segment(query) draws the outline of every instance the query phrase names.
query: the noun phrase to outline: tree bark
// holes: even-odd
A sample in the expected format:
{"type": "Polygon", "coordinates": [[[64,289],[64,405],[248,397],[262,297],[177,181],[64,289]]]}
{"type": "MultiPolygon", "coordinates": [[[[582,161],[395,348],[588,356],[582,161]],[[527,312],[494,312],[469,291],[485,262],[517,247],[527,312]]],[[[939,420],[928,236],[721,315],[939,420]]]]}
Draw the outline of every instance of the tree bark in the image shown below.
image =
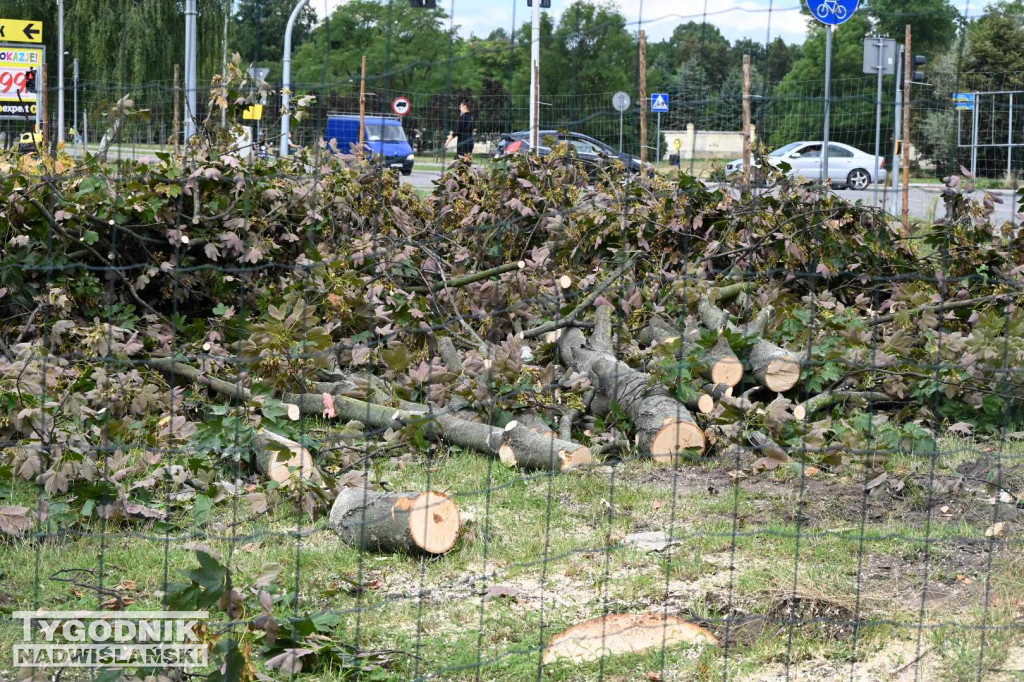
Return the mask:
{"type": "Polygon", "coordinates": [[[406,551],[410,553],[443,554],[451,549],[458,539],[461,523],[460,511],[449,498],[439,492],[382,492],[361,488],[346,487],[341,489],[331,509],[330,520],[333,527],[346,544],[363,549],[388,552],[406,551]]]}
{"type": "Polygon", "coordinates": [[[619,361],[610,353],[592,348],[578,329],[570,329],[559,339],[558,348],[563,364],[575,371],[589,376],[595,388],[595,395],[590,407],[599,414],[608,412],[612,401],[619,406],[635,427],[639,449],[642,453],[662,462],[672,461],[686,450],[695,448],[703,452],[705,445],[705,435],[691,414],[683,404],[668,395],[664,387],[654,384],[650,375],[638,371],[619,361]]]}

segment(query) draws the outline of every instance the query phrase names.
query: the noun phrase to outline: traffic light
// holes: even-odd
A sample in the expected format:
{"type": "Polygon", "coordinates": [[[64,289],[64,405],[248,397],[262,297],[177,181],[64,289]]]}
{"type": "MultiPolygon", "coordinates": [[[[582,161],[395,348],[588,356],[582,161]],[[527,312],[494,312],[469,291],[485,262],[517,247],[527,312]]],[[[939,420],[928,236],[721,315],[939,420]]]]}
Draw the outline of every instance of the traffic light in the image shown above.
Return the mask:
{"type": "MultiPolygon", "coordinates": [[[[540,5],[541,8],[546,9],[551,8],[551,0],[541,0],[540,5]]],[[[527,6],[532,8],[533,4],[533,0],[527,0],[527,6]]]]}
{"type": "Polygon", "coordinates": [[[25,75],[25,91],[31,93],[36,93],[36,71],[33,69],[29,69],[25,75]]]}
{"type": "Polygon", "coordinates": [[[913,83],[924,83],[925,79],[925,74],[918,69],[926,63],[926,57],[922,55],[915,55],[913,58],[913,66],[912,77],[911,79],[913,83]]]}
{"type": "Polygon", "coordinates": [[[419,8],[436,9],[436,0],[410,0],[411,6],[414,8],[419,8]]]}

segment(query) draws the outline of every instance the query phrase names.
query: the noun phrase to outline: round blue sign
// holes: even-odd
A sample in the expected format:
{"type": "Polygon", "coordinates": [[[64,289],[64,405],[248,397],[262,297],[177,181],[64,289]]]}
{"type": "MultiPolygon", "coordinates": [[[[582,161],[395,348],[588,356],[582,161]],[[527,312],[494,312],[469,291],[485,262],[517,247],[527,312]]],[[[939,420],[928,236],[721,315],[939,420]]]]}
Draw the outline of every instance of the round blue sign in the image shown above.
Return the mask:
{"type": "Polygon", "coordinates": [[[811,12],[818,21],[827,25],[839,25],[850,19],[858,8],[859,0],[807,0],[807,5],[811,12]]]}

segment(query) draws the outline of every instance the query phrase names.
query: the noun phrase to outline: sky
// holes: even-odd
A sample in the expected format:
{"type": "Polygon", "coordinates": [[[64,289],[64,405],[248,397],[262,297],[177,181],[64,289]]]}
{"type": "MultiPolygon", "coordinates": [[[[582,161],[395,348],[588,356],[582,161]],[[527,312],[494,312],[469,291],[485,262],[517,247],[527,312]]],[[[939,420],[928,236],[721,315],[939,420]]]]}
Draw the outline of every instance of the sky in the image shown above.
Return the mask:
{"type": "MultiPolygon", "coordinates": [[[[629,23],[630,30],[637,30],[641,21],[650,41],[658,41],[668,37],[676,25],[690,21],[700,22],[704,19],[717,26],[729,41],[748,38],[761,42],[781,36],[788,43],[803,43],[807,29],[807,16],[800,13],[800,0],[618,0],[616,4],[629,23]]],[[[438,0],[439,5],[449,12],[454,2],[455,21],[463,35],[485,36],[498,27],[509,29],[513,22],[513,3],[515,3],[515,23],[520,26],[529,19],[531,9],[526,6],[526,0],[438,0]]],[[[346,0],[309,0],[322,20],[326,10],[332,10],[346,0]]],[[[548,11],[557,17],[573,0],[551,0],[552,6],[548,11]]],[[[975,1],[971,5],[971,15],[976,16],[988,0],[975,1]]],[[[954,4],[963,12],[965,0],[954,0],[954,4]]]]}

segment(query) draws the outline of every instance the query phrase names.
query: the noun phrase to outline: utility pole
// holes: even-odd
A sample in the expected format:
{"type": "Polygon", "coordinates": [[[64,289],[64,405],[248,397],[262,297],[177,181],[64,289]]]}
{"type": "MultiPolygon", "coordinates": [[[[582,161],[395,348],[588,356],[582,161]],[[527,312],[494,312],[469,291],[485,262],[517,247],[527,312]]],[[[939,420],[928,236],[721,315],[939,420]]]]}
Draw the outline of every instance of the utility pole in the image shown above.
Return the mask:
{"type": "Polygon", "coordinates": [[[905,30],[904,79],[904,92],[907,99],[903,107],[903,134],[906,140],[903,149],[906,159],[903,165],[903,192],[902,221],[905,234],[909,235],[909,150],[910,128],[910,100],[909,96],[913,73],[911,66],[911,46],[912,32],[911,25],[907,24],[905,30]]]}
{"type": "Polygon", "coordinates": [[[530,100],[530,140],[531,148],[535,153],[539,146],[539,135],[540,65],[540,39],[541,25],[540,0],[533,0],[532,15],[531,48],[531,77],[530,100]]]}
{"type": "MultiPolygon", "coordinates": [[[[222,66],[223,88],[223,94],[226,102],[228,96],[227,75],[227,63],[228,55],[227,50],[229,22],[232,4],[230,0],[225,0],[225,15],[223,31],[222,48],[222,66]]],[[[221,127],[226,128],[226,107],[221,110],[221,127]]]]}
{"type": "Polygon", "coordinates": [[[288,20],[285,33],[282,67],[282,108],[281,135],[279,153],[282,158],[289,156],[290,134],[290,115],[289,105],[290,101],[292,37],[294,26],[301,11],[306,5],[309,0],[298,0],[288,20]]]}
{"type": "Polygon", "coordinates": [[[58,10],[58,95],[57,118],[57,140],[58,144],[63,143],[65,139],[64,108],[64,6],[63,0],[57,0],[58,10]]]}
{"type": "Polygon", "coordinates": [[[174,81],[173,88],[174,106],[173,129],[173,143],[175,159],[179,161],[180,153],[180,141],[179,137],[180,123],[180,73],[179,64],[174,64],[174,81]]]}
{"type": "Polygon", "coordinates": [[[185,0],[186,23],[185,28],[186,43],[185,68],[185,138],[186,144],[196,132],[195,120],[196,116],[196,84],[197,28],[196,24],[197,8],[197,0],[185,0]]]}
{"type": "Polygon", "coordinates": [[[874,156],[875,154],[875,165],[873,178],[873,187],[872,206],[877,204],[879,170],[881,127],[882,105],[883,74],[884,70],[884,56],[885,40],[880,36],[876,38],[878,51],[877,67],[876,122],[874,156]]]}
{"type": "Polygon", "coordinates": [[[79,59],[75,58],[73,62],[73,122],[72,124],[77,130],[79,125],[78,114],[78,93],[79,71],[79,59]]]}
{"type": "Polygon", "coordinates": [[[743,82],[742,112],[743,150],[743,178],[744,184],[749,184],[750,180],[751,150],[751,58],[749,54],[744,54],[742,66],[743,82]]]}
{"type": "Polygon", "coordinates": [[[646,164],[648,158],[647,141],[647,112],[650,105],[647,98],[646,85],[647,66],[646,57],[646,36],[645,32],[642,28],[639,32],[639,88],[640,110],[640,156],[642,164],[646,164]]]}

